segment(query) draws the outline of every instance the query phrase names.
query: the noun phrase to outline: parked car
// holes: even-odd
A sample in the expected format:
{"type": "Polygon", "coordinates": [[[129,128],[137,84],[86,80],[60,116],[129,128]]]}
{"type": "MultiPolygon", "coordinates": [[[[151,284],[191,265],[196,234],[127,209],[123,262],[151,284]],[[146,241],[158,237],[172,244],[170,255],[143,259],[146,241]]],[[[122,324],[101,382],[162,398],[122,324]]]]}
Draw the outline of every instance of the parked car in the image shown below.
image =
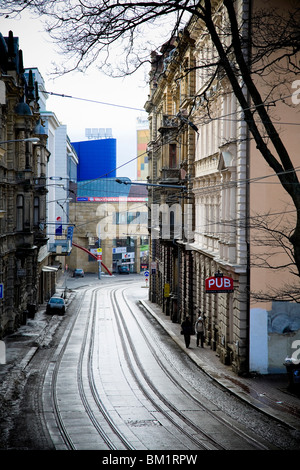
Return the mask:
{"type": "Polygon", "coordinates": [[[73,277],[84,277],[84,273],[83,269],[78,269],[80,268],[76,269],[75,269],[73,273],[73,277]]]}
{"type": "Polygon", "coordinates": [[[55,297],[51,297],[47,304],[46,311],[46,313],[52,313],[59,312],[60,314],[64,314],[65,312],[65,302],[63,298],[61,297],[57,297],[53,296],[55,297]]]}
{"type": "Polygon", "coordinates": [[[118,266],[118,272],[121,274],[129,274],[130,270],[129,271],[129,266],[123,265],[122,266],[118,266]]]}

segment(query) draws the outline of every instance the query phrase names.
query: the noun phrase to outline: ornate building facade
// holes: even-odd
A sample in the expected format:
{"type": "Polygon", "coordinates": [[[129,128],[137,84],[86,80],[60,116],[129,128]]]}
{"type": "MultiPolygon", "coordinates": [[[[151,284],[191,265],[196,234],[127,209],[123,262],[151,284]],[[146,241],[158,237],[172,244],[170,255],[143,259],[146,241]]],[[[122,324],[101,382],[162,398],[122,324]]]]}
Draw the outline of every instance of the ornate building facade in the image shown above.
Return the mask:
{"type": "Polygon", "coordinates": [[[38,90],[34,83],[31,72],[25,79],[22,56],[18,40],[11,31],[8,37],[0,36],[0,189],[0,278],[1,288],[0,311],[0,337],[14,330],[25,321],[28,315],[34,314],[38,301],[40,267],[38,259],[40,249],[47,243],[46,230],[46,169],[49,153],[46,148],[47,137],[41,130],[38,90]]]}
{"type": "MultiPolygon", "coordinates": [[[[286,247],[271,245],[272,234],[271,221],[275,227],[275,214],[279,215],[277,230],[288,234],[295,222],[293,208],[285,192],[260,153],[249,131],[247,123],[207,30],[198,18],[192,17],[182,32],[161,47],[160,55],[153,53],[150,77],[150,93],[145,108],[149,115],[150,139],[148,147],[149,169],[149,183],[161,184],[161,188],[149,187],[150,202],[149,206],[150,258],[150,300],[159,304],[172,321],[180,322],[189,314],[193,323],[199,311],[205,316],[206,346],[215,350],[221,361],[239,374],[254,372],[284,372],[283,359],[292,354],[292,342],[299,337],[300,313],[298,304],[292,301],[279,301],[274,292],[282,292],[282,277],[293,282],[294,276],[286,266],[291,266],[286,247]],[[264,184],[264,179],[272,176],[272,184],[264,184]],[[278,321],[282,326],[276,329],[271,325],[278,321]],[[230,283],[230,288],[222,289],[226,282],[230,283]],[[167,233],[166,225],[171,235],[163,237],[167,233]],[[271,288],[273,295],[268,297],[271,288]]],[[[293,160],[297,154],[297,137],[285,123],[297,122],[297,107],[278,99],[273,102],[274,112],[269,111],[272,118],[282,116],[282,123],[276,122],[280,136],[293,160]]],[[[240,0],[234,6],[240,35],[249,46],[251,20],[256,18],[259,35],[260,3],[240,0]]],[[[230,51],[231,39],[228,16],[222,1],[212,3],[214,8],[213,23],[226,50],[230,51]]],[[[278,2],[269,1],[266,8],[277,8],[276,13],[284,19],[286,12],[278,2]]],[[[265,81],[258,79],[258,88],[262,96],[268,97],[269,90],[265,81]]],[[[251,104],[242,79],[235,70],[241,90],[250,109],[251,104]]],[[[255,57],[252,72],[268,66],[255,57]]],[[[280,80],[271,67],[268,71],[274,82],[280,80]]],[[[243,47],[246,60],[250,60],[249,49],[243,47]]],[[[292,83],[295,75],[286,73],[292,83]]],[[[267,11],[264,18],[271,20],[267,11]]]]}
{"type": "Polygon", "coordinates": [[[184,74],[184,68],[193,69],[194,63],[193,49],[194,42],[187,33],[183,33],[177,38],[173,38],[161,48],[160,54],[153,54],[150,78],[150,95],[145,107],[149,115],[150,141],[148,147],[149,177],[149,198],[149,231],[151,236],[150,257],[149,263],[151,272],[150,283],[150,299],[160,304],[163,310],[175,322],[179,321],[183,315],[188,314],[194,317],[192,253],[188,245],[192,240],[194,218],[192,182],[194,172],[195,130],[188,118],[192,103],[191,98],[195,93],[195,84],[194,73],[184,74]]]}

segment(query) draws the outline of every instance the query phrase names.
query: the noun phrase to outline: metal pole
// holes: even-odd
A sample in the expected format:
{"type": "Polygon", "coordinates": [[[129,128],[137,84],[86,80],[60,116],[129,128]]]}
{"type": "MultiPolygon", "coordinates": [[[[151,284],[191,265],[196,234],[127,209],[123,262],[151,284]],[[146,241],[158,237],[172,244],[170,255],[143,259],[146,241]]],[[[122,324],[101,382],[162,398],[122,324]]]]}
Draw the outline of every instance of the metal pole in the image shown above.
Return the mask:
{"type": "MultiPolygon", "coordinates": [[[[101,279],[101,256],[102,256],[100,251],[99,250],[98,261],[98,279],[101,279]]],[[[98,225],[98,243],[99,249],[101,248],[100,231],[100,222],[98,225]]]]}

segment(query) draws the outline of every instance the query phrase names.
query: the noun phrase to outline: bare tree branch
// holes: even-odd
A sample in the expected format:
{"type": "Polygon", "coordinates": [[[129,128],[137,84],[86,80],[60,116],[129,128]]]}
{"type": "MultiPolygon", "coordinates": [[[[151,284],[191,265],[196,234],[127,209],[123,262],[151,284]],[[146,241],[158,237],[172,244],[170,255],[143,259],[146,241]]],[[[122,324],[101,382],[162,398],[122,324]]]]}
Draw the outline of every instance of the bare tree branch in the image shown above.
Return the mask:
{"type": "MultiPolygon", "coordinates": [[[[96,65],[104,72],[113,76],[118,76],[132,73],[151,58],[153,63],[156,59],[152,51],[158,52],[161,45],[165,47],[172,46],[172,38],[177,37],[188,21],[194,20],[203,35],[208,36],[214,47],[214,57],[201,64],[201,68],[212,70],[211,79],[207,81],[209,87],[217,77],[216,71],[226,78],[244,113],[244,118],[251,134],[262,157],[273,170],[295,207],[296,221],[288,238],[291,248],[287,252],[294,260],[298,275],[300,277],[300,185],[293,163],[297,156],[290,155],[270,113],[271,101],[282,96],[287,76],[294,77],[299,71],[300,33],[300,9],[298,1],[287,0],[284,8],[270,10],[264,5],[250,17],[242,18],[237,17],[237,2],[233,0],[225,0],[218,2],[210,0],[169,0],[165,1],[81,0],[0,0],[1,16],[17,14],[27,8],[41,15],[47,21],[47,29],[52,38],[60,44],[63,55],[62,68],[56,73],[65,73],[71,70],[84,70],[92,64],[96,65]],[[270,81],[265,97],[257,84],[257,76],[266,83],[271,76],[277,79],[270,81]],[[227,20],[223,24],[218,21],[221,5],[227,20]]],[[[209,99],[206,108],[209,112],[209,99]]],[[[157,76],[162,71],[157,69],[157,76]]]]}

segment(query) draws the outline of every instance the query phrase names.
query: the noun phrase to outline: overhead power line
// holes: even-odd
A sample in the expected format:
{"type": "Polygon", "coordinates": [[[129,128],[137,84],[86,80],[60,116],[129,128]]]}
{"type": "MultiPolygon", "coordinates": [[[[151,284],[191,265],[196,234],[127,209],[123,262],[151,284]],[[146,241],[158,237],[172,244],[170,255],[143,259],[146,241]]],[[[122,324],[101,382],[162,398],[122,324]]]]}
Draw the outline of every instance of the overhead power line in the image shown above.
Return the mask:
{"type": "MultiPolygon", "coordinates": [[[[144,108],[139,108],[122,105],[113,103],[103,102],[98,100],[94,100],[86,98],[76,97],[69,95],[47,91],[44,91],[44,93],[54,96],[65,98],[73,99],[87,102],[120,108],[142,112],[146,112],[144,108]]],[[[236,119],[226,119],[230,116],[236,115],[238,112],[228,113],[228,114],[215,117],[210,117],[208,121],[201,122],[204,124],[216,120],[226,120],[239,121],[236,119]]],[[[261,104],[264,105],[268,105],[276,103],[278,101],[283,101],[288,98],[292,96],[292,94],[267,102],[261,104]]],[[[274,122],[274,124],[289,125],[295,125],[299,127],[300,123],[296,122],[282,122],[274,122]]],[[[262,105],[254,106],[248,108],[240,111],[253,110],[257,109],[257,107],[262,105]]],[[[177,115],[172,115],[172,117],[178,117],[178,113],[177,115]]]]}
{"type": "Polygon", "coordinates": [[[91,102],[97,104],[101,104],[103,105],[116,107],[121,108],[138,111],[143,112],[145,112],[145,110],[140,108],[131,107],[123,105],[111,103],[103,102],[101,101],[84,98],[76,97],[69,95],[56,93],[54,92],[44,91],[44,93],[55,96],[59,96],[60,97],[74,99],[82,101],[91,102]]]}
{"type": "MultiPolygon", "coordinates": [[[[86,98],[74,97],[70,95],[55,93],[56,92],[43,91],[48,94],[56,96],[90,102],[97,104],[99,104],[121,108],[143,112],[145,112],[145,109],[132,107],[111,103],[104,102],[97,100],[88,99],[86,98]]],[[[106,177],[111,173],[115,171],[145,155],[147,155],[147,151],[141,154],[134,157],[112,170],[111,171],[96,178],[93,181],[106,177]]],[[[235,121],[235,119],[228,119],[229,117],[237,114],[236,110],[235,112],[230,113],[212,118],[211,116],[208,121],[201,123],[206,124],[213,121],[218,120],[231,120],[235,121]]],[[[258,106],[274,104],[278,101],[283,101],[288,98],[293,94],[275,99],[268,102],[263,103],[257,106],[253,105],[248,108],[250,110],[255,110],[258,106]]],[[[292,123],[286,122],[282,123],[278,122],[274,122],[274,124],[289,125],[300,125],[299,123],[292,123]]],[[[194,130],[198,133],[198,128],[195,126],[194,130]]],[[[172,117],[178,117],[178,115],[172,115],[172,117]]],[[[242,113],[246,109],[240,110],[242,113]]],[[[194,124],[189,122],[189,124],[194,124]]]]}

